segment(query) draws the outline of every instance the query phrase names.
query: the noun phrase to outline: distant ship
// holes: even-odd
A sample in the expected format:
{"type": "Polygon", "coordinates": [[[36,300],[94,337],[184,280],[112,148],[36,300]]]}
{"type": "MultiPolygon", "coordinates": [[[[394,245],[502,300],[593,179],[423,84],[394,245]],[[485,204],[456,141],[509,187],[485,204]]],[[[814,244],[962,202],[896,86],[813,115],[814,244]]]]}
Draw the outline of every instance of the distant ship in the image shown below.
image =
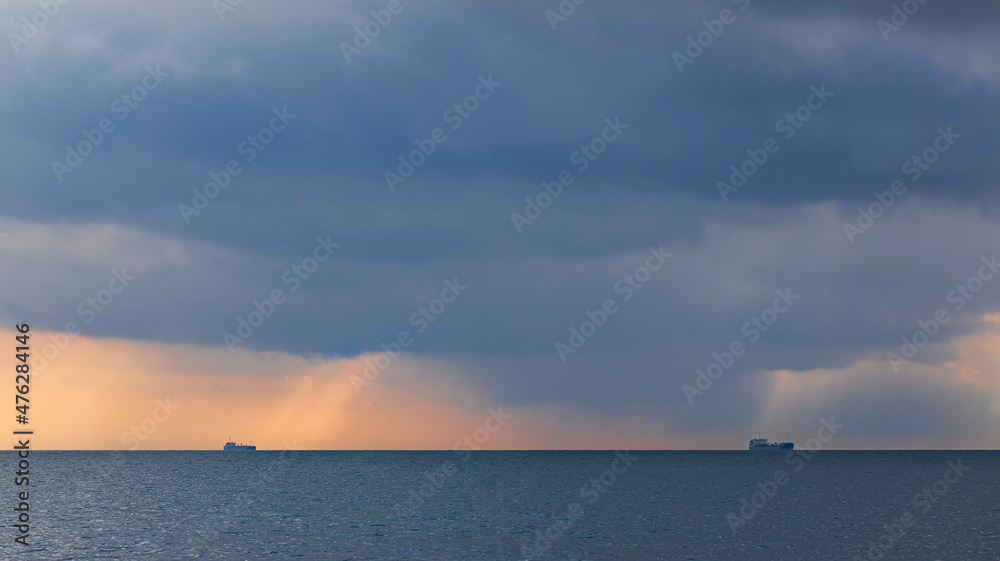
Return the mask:
{"type": "Polygon", "coordinates": [[[752,438],[749,442],[749,451],[766,450],[793,450],[794,446],[793,442],[771,443],[770,444],[767,438],[752,438]]]}
{"type": "Polygon", "coordinates": [[[237,444],[234,442],[230,441],[225,443],[223,451],[255,451],[257,447],[253,445],[237,444]]]}

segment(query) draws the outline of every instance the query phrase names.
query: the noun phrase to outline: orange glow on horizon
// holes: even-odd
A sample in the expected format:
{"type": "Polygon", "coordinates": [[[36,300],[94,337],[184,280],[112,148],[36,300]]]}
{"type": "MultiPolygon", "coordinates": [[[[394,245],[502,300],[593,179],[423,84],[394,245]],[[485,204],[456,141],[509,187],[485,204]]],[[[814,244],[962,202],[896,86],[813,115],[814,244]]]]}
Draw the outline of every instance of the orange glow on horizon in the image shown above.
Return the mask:
{"type": "MultiPolygon", "coordinates": [[[[32,445],[40,449],[134,449],[147,450],[220,449],[227,438],[255,444],[262,449],[450,449],[467,437],[489,435],[483,442],[472,442],[485,449],[634,449],[683,448],[704,440],[667,438],[670,431],[643,417],[607,419],[565,406],[541,405],[515,408],[492,403],[485,391],[469,384],[448,363],[402,356],[373,383],[356,393],[352,376],[361,377],[367,357],[311,359],[279,352],[230,352],[224,347],[203,347],[72,336],[54,357],[55,342],[64,335],[30,331],[32,361],[29,426],[36,431],[32,445]],[[490,420],[490,409],[509,417],[494,433],[479,429],[499,426],[490,420]],[[47,349],[51,360],[41,355],[47,349]]],[[[4,329],[0,335],[13,344],[15,333],[4,329]]],[[[13,355],[1,360],[13,367],[13,355]]]]}

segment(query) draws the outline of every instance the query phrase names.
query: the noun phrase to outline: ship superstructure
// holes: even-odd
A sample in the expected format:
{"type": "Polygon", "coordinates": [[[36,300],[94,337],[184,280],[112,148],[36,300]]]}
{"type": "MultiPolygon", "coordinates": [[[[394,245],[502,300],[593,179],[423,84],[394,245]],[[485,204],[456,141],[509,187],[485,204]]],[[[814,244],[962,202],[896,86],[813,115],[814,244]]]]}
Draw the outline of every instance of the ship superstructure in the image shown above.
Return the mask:
{"type": "Polygon", "coordinates": [[[752,438],[749,442],[749,451],[774,450],[793,450],[795,445],[791,442],[773,443],[769,442],[767,438],[752,438]]]}

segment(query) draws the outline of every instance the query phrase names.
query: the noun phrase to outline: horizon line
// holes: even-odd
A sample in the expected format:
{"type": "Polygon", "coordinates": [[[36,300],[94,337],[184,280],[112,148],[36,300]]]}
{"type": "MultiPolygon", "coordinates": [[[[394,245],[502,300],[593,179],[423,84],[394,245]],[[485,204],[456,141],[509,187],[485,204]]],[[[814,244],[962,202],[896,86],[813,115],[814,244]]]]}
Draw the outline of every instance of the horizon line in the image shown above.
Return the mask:
{"type": "MultiPolygon", "coordinates": [[[[614,452],[618,451],[645,452],[752,452],[746,448],[730,449],[636,449],[622,448],[600,449],[482,449],[478,450],[466,449],[457,450],[449,449],[259,449],[251,451],[231,451],[214,448],[212,449],[151,449],[133,450],[111,449],[31,449],[32,452],[196,452],[229,452],[233,453],[258,451],[285,452],[452,452],[456,453],[465,452],[614,452]]],[[[759,450],[755,452],[799,452],[803,451],[812,453],[840,451],[844,452],[857,451],[890,452],[939,452],[952,451],[979,452],[1000,451],[1000,448],[930,448],[924,449],[902,448],[847,448],[810,450],[805,447],[791,450],[759,450]]],[[[16,450],[6,450],[10,453],[16,453],[16,450]]]]}

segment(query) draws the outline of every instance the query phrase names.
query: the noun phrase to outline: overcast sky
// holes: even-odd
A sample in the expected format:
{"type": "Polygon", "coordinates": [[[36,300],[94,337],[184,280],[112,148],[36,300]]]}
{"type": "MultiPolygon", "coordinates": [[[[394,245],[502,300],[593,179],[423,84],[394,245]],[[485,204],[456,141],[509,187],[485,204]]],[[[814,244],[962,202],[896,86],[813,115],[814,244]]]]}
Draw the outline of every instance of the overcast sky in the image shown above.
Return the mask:
{"type": "MultiPolygon", "coordinates": [[[[71,379],[98,357],[145,380],[133,412],[93,428],[92,446],[117,447],[119,428],[139,421],[192,356],[208,357],[199,366],[259,395],[247,402],[267,408],[265,377],[288,378],[293,367],[250,369],[272,357],[362,368],[406,332],[407,347],[370,381],[348,373],[342,401],[297,403],[312,420],[286,421],[314,447],[437,447],[437,440],[388,438],[393,422],[416,422],[449,442],[477,427],[440,411],[422,421],[397,421],[403,406],[378,392],[393,386],[412,388],[425,407],[446,402],[477,419],[497,404],[522,413],[522,430],[488,447],[611,447],[639,442],[652,446],[739,448],[755,434],[804,441],[831,415],[847,427],[831,447],[963,448],[1000,446],[1000,279],[992,281],[1000,241],[998,16],[996,2],[908,2],[874,1],[804,3],[751,0],[664,2],[548,2],[369,1],[221,2],[185,0],[149,6],[118,0],[68,3],[50,17],[34,2],[2,0],[0,14],[7,45],[0,47],[0,147],[4,177],[0,193],[0,314],[7,327],[28,321],[34,330],[61,333],[71,321],[80,327],[78,354],[52,359],[51,379],[71,379]],[[387,428],[348,443],[327,430],[334,409],[361,403],[387,428]],[[138,366],[108,348],[171,358],[138,366]],[[541,438],[523,420],[544,418],[541,438]],[[696,378],[714,362],[716,379],[696,378]],[[590,426],[611,429],[588,441],[590,426]],[[240,322],[263,318],[250,334],[240,322]],[[902,348],[919,331],[920,348],[902,348]]],[[[183,396],[208,408],[214,398],[244,410],[229,397],[183,396]]],[[[147,448],[179,445],[150,439],[147,448]]]]}

